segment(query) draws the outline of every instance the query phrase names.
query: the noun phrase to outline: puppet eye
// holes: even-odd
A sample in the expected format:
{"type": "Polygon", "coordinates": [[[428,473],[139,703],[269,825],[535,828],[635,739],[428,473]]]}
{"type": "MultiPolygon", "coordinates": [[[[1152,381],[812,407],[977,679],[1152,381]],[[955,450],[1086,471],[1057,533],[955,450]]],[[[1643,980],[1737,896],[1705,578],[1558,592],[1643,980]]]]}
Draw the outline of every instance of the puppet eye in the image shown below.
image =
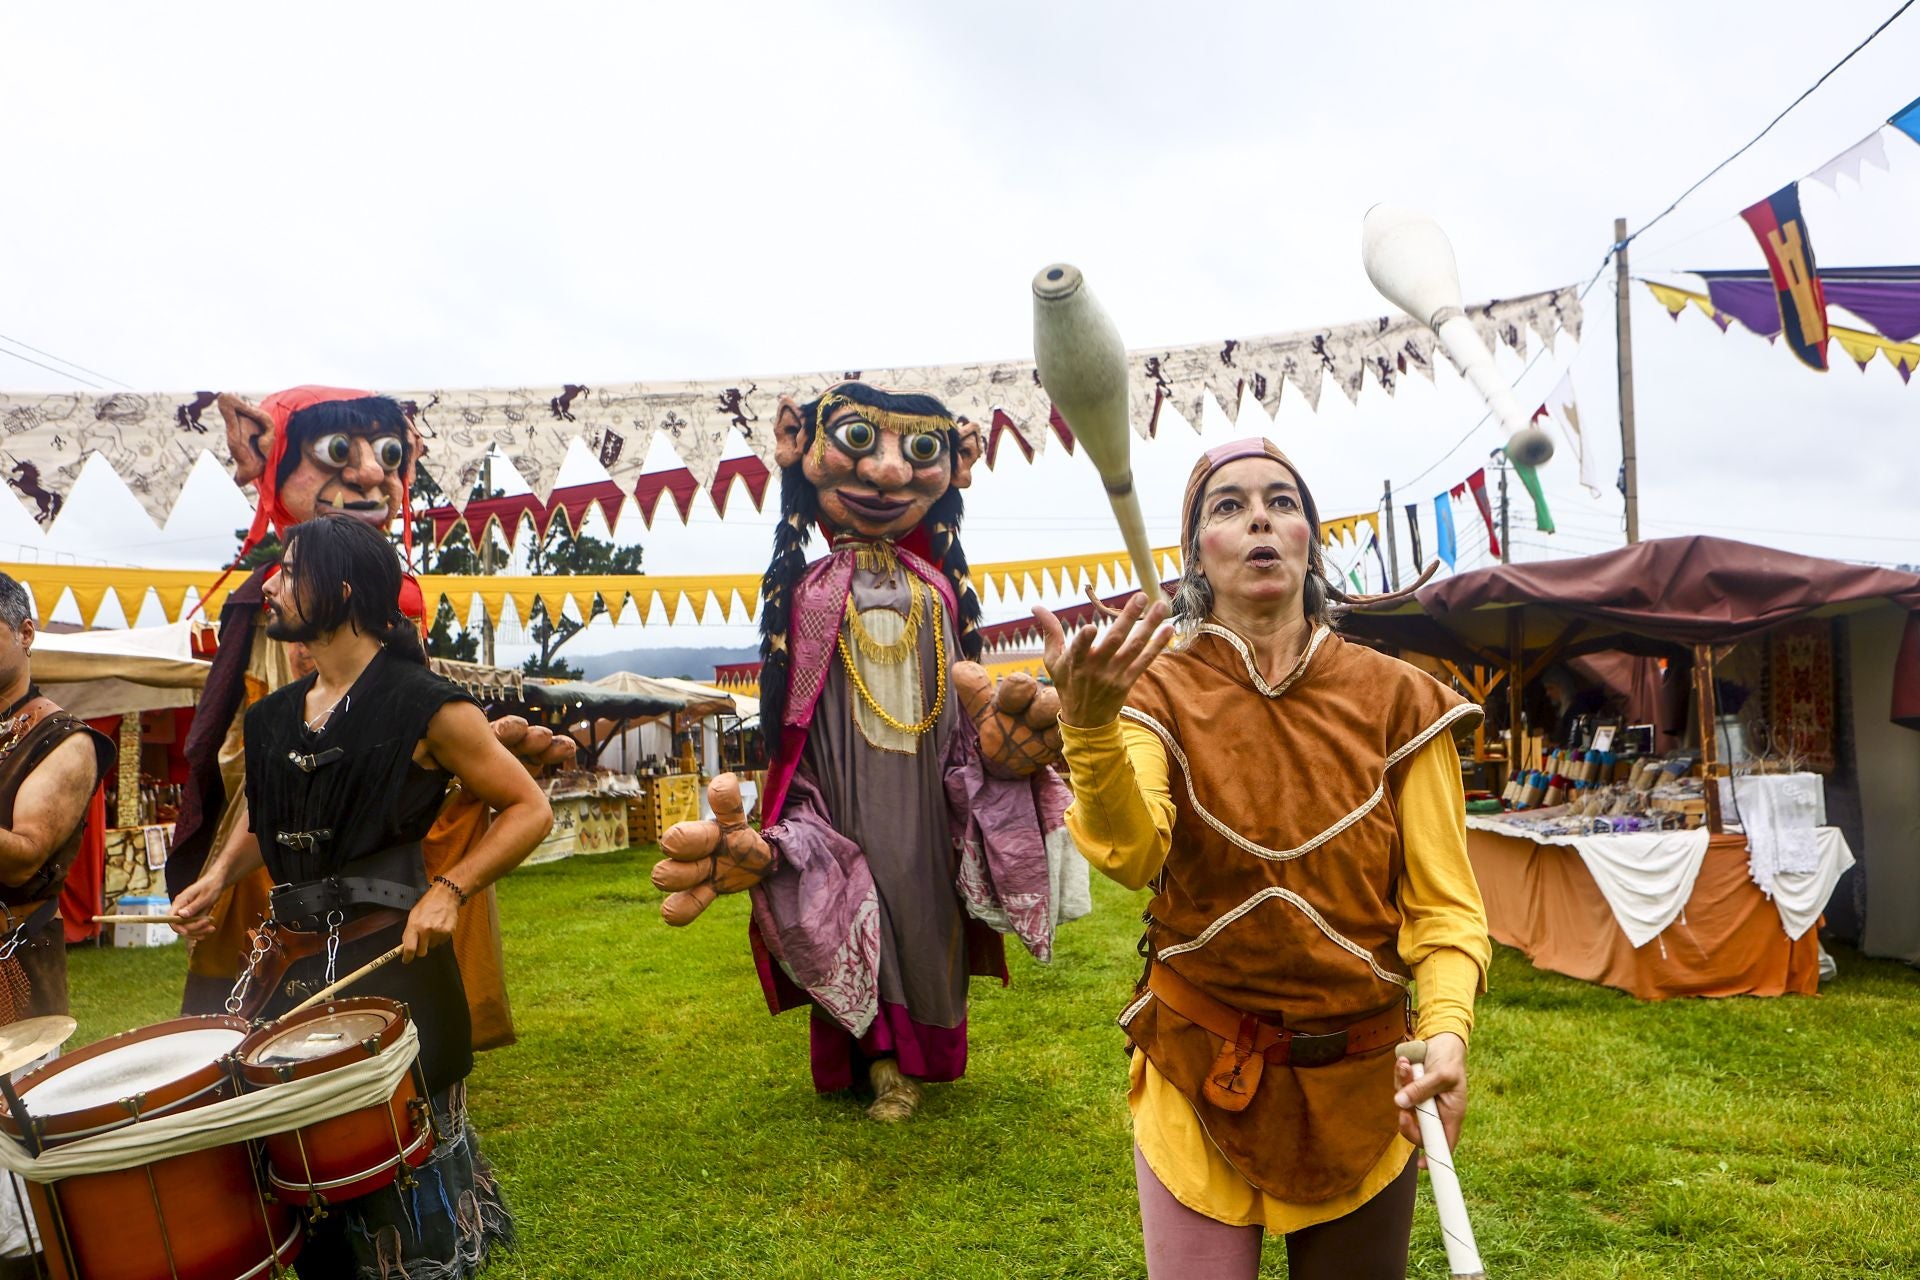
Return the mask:
{"type": "Polygon", "coordinates": [[[403,441],[396,437],[388,436],[379,438],[374,441],[374,448],[378,461],[383,468],[390,471],[399,469],[405,459],[405,450],[403,441]]]}
{"type": "Polygon", "coordinates": [[[903,450],[908,459],[915,465],[926,465],[937,461],[942,455],[944,443],[939,435],[931,432],[909,435],[903,443],[903,450]]]}
{"type": "Polygon", "coordinates": [[[835,426],[830,430],[837,443],[850,452],[858,454],[866,453],[874,447],[877,441],[877,432],[873,425],[863,419],[853,418],[835,426]]]}
{"type": "Polygon", "coordinates": [[[345,433],[332,433],[318,438],[311,444],[311,452],[316,459],[329,465],[338,467],[347,465],[351,456],[351,440],[345,433]]]}

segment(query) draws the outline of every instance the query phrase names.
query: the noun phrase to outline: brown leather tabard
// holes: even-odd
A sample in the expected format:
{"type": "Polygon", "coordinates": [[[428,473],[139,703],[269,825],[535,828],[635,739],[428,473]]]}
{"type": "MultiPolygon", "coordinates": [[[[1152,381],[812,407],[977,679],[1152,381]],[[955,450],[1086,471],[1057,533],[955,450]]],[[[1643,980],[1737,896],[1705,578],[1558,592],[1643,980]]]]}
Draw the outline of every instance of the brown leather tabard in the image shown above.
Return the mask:
{"type": "Polygon", "coordinates": [[[1190,1099],[1212,1142],[1251,1184],[1289,1203],[1312,1204],[1351,1191],[1382,1156],[1398,1130],[1391,1045],[1404,1031],[1408,971],[1398,954],[1398,884],[1405,864],[1394,795],[1410,759],[1435,736],[1479,713],[1426,674],[1327,632],[1317,637],[1292,675],[1269,687],[1235,638],[1208,627],[1181,651],[1162,656],[1134,688],[1126,716],[1160,736],[1167,751],[1175,817],[1169,856],[1154,885],[1146,942],[1153,960],[1125,1028],[1163,1077],[1190,1099]]]}

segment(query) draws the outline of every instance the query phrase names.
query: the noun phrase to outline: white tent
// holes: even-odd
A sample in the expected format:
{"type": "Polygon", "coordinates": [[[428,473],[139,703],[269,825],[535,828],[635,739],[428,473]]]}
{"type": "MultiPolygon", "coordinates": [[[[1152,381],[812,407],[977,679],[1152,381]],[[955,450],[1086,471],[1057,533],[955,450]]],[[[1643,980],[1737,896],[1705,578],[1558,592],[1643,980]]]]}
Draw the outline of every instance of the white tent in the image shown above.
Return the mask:
{"type": "Polygon", "coordinates": [[[159,627],[65,633],[38,631],[33,641],[31,664],[33,677],[45,695],[77,717],[89,719],[194,705],[206,682],[210,663],[193,657],[191,643],[195,622],[186,621],[159,627]]]}

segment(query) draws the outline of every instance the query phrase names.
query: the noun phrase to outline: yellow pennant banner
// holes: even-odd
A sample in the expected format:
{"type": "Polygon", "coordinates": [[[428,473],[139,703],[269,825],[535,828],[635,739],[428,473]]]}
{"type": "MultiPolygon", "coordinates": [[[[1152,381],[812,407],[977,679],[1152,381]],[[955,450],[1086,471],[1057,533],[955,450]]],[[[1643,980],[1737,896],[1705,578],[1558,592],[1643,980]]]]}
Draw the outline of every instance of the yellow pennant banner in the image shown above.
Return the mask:
{"type": "Polygon", "coordinates": [[[1323,545],[1358,540],[1357,530],[1360,525],[1364,524],[1371,528],[1377,538],[1379,527],[1379,514],[1377,510],[1324,521],[1320,523],[1320,538],[1323,545]]]}
{"type": "MultiPolygon", "coordinates": [[[[1885,358],[1905,380],[1920,368],[1920,343],[1894,341],[1876,333],[1829,325],[1829,334],[1863,370],[1877,354],[1885,358]]],[[[1724,328],[1736,317],[1719,313],[1707,295],[1669,285],[1644,281],[1652,295],[1676,319],[1690,304],[1724,328]]]]}
{"type": "MultiPolygon", "coordinates": [[[[551,616],[567,610],[584,619],[592,614],[596,596],[618,621],[631,603],[638,621],[683,625],[757,615],[762,577],[760,573],[712,575],[652,575],[506,576],[420,575],[419,582],[430,612],[444,599],[463,622],[476,607],[497,624],[509,610],[525,626],[540,603],[551,616]]],[[[0,571],[25,584],[32,594],[37,619],[44,623],[70,594],[85,626],[112,625],[115,620],[105,604],[111,596],[129,625],[137,620],[152,591],[167,621],[178,621],[196,608],[200,617],[216,622],[227,596],[247,580],[247,571],[183,570],[56,564],[0,563],[0,571]]],[[[977,590],[990,590],[1002,601],[1025,598],[1029,594],[1079,595],[1089,586],[1118,591],[1132,582],[1129,560],[1124,551],[978,564],[969,571],[977,590]]],[[[1181,561],[1177,548],[1166,547],[1152,551],[1163,580],[1179,574],[1181,561]]]]}

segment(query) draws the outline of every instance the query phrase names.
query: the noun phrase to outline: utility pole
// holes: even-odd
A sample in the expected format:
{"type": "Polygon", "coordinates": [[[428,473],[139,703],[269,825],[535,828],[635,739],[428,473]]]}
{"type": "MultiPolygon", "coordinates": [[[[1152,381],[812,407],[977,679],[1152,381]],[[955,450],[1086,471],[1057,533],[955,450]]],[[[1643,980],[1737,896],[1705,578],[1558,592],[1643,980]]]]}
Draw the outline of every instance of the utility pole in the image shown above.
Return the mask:
{"type": "MultiPolygon", "coordinates": [[[[482,642],[484,663],[490,667],[495,666],[495,622],[483,603],[482,642]]],[[[492,576],[494,572],[492,560],[492,525],[484,520],[480,547],[481,571],[484,576],[492,576]]],[[[483,498],[492,496],[492,454],[490,449],[483,461],[483,477],[482,482],[483,498]]]]}
{"type": "Polygon", "coordinates": [[[1400,586],[1393,493],[1390,479],[1383,482],[1386,508],[1386,523],[1391,589],[1397,591],[1400,586]]]}
{"type": "Polygon", "coordinates": [[[1639,521],[1630,312],[1630,277],[1628,259],[1626,218],[1616,218],[1614,225],[1615,241],[1618,395],[1623,458],[1622,477],[1625,505],[1626,542],[1630,545],[1639,542],[1639,521]]]}
{"type": "Polygon", "coordinates": [[[1504,450],[1497,450],[1499,479],[1500,559],[1503,564],[1511,562],[1511,550],[1508,491],[1508,480],[1509,460],[1504,450]]]}

